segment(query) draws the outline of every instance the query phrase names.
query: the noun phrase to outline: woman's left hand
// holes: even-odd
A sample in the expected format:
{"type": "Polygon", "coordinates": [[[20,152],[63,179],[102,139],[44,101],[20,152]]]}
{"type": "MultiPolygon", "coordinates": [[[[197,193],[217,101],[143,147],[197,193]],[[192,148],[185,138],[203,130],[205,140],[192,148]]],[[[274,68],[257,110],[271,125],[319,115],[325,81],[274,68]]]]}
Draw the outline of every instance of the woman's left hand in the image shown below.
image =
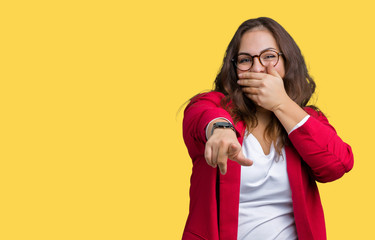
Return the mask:
{"type": "Polygon", "coordinates": [[[291,100],[287,94],[284,87],[283,80],[278,73],[273,67],[267,67],[267,73],[245,72],[239,74],[239,79],[237,82],[242,88],[245,95],[261,107],[271,111],[277,110],[279,106],[288,101],[291,100]]]}

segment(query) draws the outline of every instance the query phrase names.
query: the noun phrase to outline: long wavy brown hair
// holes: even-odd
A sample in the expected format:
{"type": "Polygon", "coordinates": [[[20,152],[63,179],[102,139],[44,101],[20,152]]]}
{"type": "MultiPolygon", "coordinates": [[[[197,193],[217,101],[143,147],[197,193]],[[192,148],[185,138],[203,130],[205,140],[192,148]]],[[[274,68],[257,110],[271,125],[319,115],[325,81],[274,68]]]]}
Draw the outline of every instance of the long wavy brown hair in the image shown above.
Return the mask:
{"type": "MultiPolygon", "coordinates": [[[[257,126],[258,122],[256,116],[256,104],[244,94],[240,85],[237,84],[238,77],[237,72],[232,60],[238,53],[242,36],[249,30],[260,29],[266,29],[271,32],[283,55],[285,69],[284,84],[285,89],[290,98],[294,101],[301,107],[305,107],[315,90],[316,85],[313,79],[309,74],[303,57],[299,48],[294,40],[282,26],[272,19],[264,17],[244,21],[239,27],[228,46],[224,57],[222,66],[215,80],[215,86],[214,90],[222,93],[226,96],[222,100],[221,104],[231,115],[235,122],[244,121],[248,127],[252,128],[257,126]]],[[[272,119],[266,128],[264,135],[265,139],[270,142],[274,142],[276,150],[281,155],[281,150],[285,145],[289,144],[288,134],[274,114],[272,119]]],[[[310,105],[313,109],[318,110],[316,106],[310,105]]]]}

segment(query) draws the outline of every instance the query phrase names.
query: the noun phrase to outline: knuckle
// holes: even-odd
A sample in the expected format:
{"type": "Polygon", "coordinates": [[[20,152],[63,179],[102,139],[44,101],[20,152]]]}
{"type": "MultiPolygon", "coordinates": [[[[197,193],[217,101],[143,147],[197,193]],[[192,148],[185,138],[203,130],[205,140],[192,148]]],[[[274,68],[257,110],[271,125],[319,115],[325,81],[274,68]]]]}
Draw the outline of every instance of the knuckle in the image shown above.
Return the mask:
{"type": "Polygon", "coordinates": [[[226,161],[220,160],[217,164],[221,167],[225,167],[226,165],[226,161]]]}
{"type": "Polygon", "coordinates": [[[220,139],[218,143],[219,145],[219,146],[223,147],[224,146],[227,144],[227,140],[225,139],[220,139]]]}

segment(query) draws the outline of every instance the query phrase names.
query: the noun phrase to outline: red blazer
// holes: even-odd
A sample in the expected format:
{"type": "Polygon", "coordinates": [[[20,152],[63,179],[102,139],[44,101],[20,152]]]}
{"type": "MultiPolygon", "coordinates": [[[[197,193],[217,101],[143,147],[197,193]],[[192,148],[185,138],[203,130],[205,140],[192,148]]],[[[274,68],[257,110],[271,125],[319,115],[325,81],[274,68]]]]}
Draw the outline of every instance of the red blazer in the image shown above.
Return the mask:
{"type": "MultiPolygon", "coordinates": [[[[228,159],[226,175],[221,175],[217,169],[210,166],[205,162],[204,153],[206,138],[205,129],[208,123],[215,118],[224,117],[234,123],[229,113],[221,107],[220,102],[224,95],[218,92],[209,92],[193,99],[185,109],[183,124],[183,137],[193,164],[191,179],[189,213],[182,239],[187,240],[199,239],[218,240],[237,240],[241,165],[228,159]]],[[[312,116],[303,125],[292,132],[289,136],[292,146],[285,146],[287,162],[287,169],[292,195],[294,214],[297,233],[300,240],[317,239],[326,239],[324,216],[316,181],[327,182],[336,180],[352,169],[353,165],[353,154],[350,146],[341,140],[324,115],[306,107],[305,111],[312,116]]],[[[243,121],[234,125],[238,135],[238,140],[242,145],[244,132],[246,127],[243,121]]]]}

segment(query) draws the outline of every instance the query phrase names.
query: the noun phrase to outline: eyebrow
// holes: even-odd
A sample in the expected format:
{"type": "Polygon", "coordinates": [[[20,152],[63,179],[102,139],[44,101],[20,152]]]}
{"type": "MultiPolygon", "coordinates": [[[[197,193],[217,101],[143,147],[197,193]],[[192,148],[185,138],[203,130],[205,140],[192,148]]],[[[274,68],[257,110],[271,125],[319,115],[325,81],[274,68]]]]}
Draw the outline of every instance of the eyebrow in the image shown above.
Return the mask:
{"type": "MultiPolygon", "coordinates": [[[[272,47],[264,49],[262,51],[261,50],[259,54],[265,51],[270,50],[272,50],[279,51],[275,48],[272,47]]],[[[238,55],[243,54],[244,54],[252,56],[250,53],[246,52],[239,52],[238,55]]]]}

